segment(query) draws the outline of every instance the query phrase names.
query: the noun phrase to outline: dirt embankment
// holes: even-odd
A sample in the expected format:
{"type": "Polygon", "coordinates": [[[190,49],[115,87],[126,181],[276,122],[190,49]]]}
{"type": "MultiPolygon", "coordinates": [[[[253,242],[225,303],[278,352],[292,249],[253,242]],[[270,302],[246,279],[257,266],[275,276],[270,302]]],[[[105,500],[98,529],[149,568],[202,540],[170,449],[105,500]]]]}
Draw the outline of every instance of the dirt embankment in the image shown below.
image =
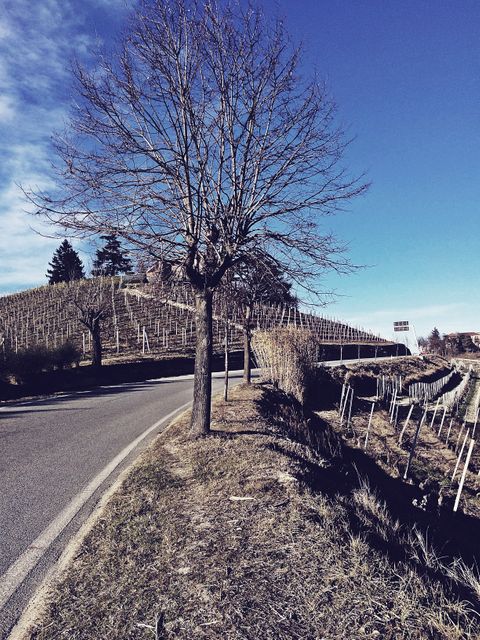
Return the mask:
{"type": "Polygon", "coordinates": [[[440,356],[426,356],[422,357],[408,357],[386,361],[345,365],[334,369],[333,374],[338,381],[344,381],[353,386],[358,394],[368,396],[376,395],[376,378],[383,375],[387,378],[402,377],[404,388],[414,382],[431,382],[444,376],[450,372],[452,368],[448,360],[440,356]]]}
{"type": "Polygon", "coordinates": [[[410,506],[393,517],[385,503],[391,493],[383,490],[393,479],[366,456],[361,460],[329,423],[313,414],[305,415],[297,405],[269,386],[237,387],[228,403],[216,400],[213,411],[213,436],[192,442],[188,430],[188,414],[181,419],[144,454],[83,544],[73,564],[52,594],[49,607],[28,638],[39,640],[66,638],[70,640],[147,639],[289,640],[293,638],[343,640],[347,638],[418,639],[479,637],[479,588],[462,564],[447,566],[435,553],[409,493],[402,501],[410,506]]]}

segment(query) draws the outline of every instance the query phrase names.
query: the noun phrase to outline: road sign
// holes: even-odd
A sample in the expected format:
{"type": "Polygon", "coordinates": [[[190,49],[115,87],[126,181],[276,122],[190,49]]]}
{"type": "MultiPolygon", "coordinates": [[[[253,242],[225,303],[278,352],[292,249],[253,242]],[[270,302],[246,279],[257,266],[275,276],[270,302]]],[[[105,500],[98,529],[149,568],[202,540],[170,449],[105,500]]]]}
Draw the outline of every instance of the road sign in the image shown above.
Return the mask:
{"type": "Polygon", "coordinates": [[[398,321],[393,323],[394,329],[394,331],[409,331],[409,321],[398,321]]]}

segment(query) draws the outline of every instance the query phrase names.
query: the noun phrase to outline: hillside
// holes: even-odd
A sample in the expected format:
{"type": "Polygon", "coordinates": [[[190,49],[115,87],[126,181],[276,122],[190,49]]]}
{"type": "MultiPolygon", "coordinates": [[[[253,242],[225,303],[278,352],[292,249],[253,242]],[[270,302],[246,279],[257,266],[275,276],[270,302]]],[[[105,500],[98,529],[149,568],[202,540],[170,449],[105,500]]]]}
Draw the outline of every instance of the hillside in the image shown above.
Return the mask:
{"type": "MultiPolygon", "coordinates": [[[[100,283],[108,317],[103,324],[102,335],[106,357],[125,358],[151,355],[192,354],[195,344],[195,326],[193,312],[193,296],[188,286],[146,285],[124,286],[121,278],[102,280],[96,279],[83,281],[83,297],[93,297],[100,283]]],[[[89,332],[78,322],[78,312],[72,301],[72,289],[63,283],[43,287],[0,298],[0,331],[4,333],[6,347],[15,350],[38,345],[49,347],[61,345],[68,340],[73,343],[88,357],[91,349],[89,332]]],[[[361,343],[375,345],[379,354],[385,341],[369,332],[326,317],[300,312],[295,308],[279,305],[273,306],[257,305],[254,310],[253,326],[264,328],[283,325],[301,326],[311,329],[322,344],[348,344],[361,343]]],[[[225,335],[225,309],[229,308],[229,340],[232,351],[243,347],[242,320],[229,301],[217,296],[214,303],[214,319],[213,334],[215,351],[222,351],[225,335]]]]}

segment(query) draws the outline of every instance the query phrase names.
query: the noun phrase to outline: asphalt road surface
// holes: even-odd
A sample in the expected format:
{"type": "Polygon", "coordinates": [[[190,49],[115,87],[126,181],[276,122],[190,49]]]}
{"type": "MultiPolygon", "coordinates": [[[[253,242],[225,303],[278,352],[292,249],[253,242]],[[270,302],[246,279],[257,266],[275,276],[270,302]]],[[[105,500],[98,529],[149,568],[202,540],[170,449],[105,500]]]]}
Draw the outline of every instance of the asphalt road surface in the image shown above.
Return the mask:
{"type": "MultiPolygon", "coordinates": [[[[119,475],[169,422],[175,413],[189,405],[192,398],[192,376],[128,384],[26,403],[0,407],[0,639],[6,638],[36,588],[56,561],[68,542],[91,512],[101,496],[119,475]]],[[[213,378],[214,391],[221,389],[222,379],[213,378]]]]}

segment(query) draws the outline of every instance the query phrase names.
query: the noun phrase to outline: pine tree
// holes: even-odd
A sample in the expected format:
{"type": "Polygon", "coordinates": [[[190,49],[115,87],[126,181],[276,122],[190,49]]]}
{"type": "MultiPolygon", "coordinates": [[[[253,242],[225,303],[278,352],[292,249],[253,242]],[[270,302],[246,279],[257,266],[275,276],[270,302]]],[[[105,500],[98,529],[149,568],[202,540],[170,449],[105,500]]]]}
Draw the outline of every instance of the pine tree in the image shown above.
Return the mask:
{"type": "Polygon", "coordinates": [[[67,282],[84,278],[85,276],[83,264],[78,254],[73,248],[71,244],[65,239],[60,246],[54,253],[52,260],[49,264],[50,269],[47,270],[46,276],[50,284],[54,284],[62,282],[67,282]]]}
{"type": "Polygon", "coordinates": [[[96,251],[96,257],[93,264],[92,275],[97,276],[102,275],[109,276],[113,276],[131,271],[132,267],[131,260],[124,256],[119,240],[114,234],[100,236],[105,242],[104,247],[96,251]]]}
{"type": "Polygon", "coordinates": [[[428,338],[428,347],[430,352],[438,354],[442,353],[444,349],[444,342],[441,337],[439,330],[435,327],[432,331],[428,338]]]}

